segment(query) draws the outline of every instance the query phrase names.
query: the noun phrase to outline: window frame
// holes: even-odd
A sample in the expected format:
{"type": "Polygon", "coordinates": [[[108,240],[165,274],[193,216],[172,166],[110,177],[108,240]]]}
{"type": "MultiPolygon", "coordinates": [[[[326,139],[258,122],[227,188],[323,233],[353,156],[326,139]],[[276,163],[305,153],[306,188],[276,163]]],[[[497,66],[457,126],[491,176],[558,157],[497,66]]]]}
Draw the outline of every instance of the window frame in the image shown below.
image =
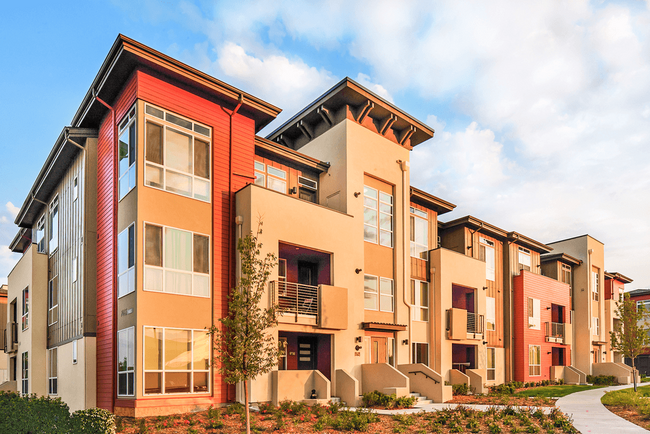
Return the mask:
{"type": "Polygon", "coordinates": [[[411,279],[411,302],[413,307],[412,312],[412,321],[429,322],[430,318],[430,311],[429,300],[430,296],[429,287],[429,282],[416,279],[411,279]],[[426,305],[422,305],[422,296],[421,298],[423,284],[426,289],[426,305]],[[426,315],[426,320],[421,318],[426,315]]]}
{"type": "Polygon", "coordinates": [[[541,330],[541,300],[531,297],[527,297],[528,328],[530,329],[537,330],[541,330]]]}
{"type": "Polygon", "coordinates": [[[29,358],[28,351],[26,351],[21,354],[21,394],[25,395],[29,394],[29,358]]]}
{"type": "Polygon", "coordinates": [[[414,258],[428,260],[429,242],[429,217],[428,213],[412,206],[411,205],[409,218],[410,224],[410,256],[414,258]],[[417,243],[418,236],[417,223],[418,219],[424,222],[424,228],[426,228],[425,241],[426,239],[426,245],[417,243]]]}
{"type": "Polygon", "coordinates": [[[57,375],[58,371],[58,352],[56,347],[48,350],[48,395],[58,395],[58,379],[57,375]]]}
{"type": "Polygon", "coordinates": [[[518,260],[519,270],[522,270],[531,271],[532,267],[532,255],[530,250],[522,247],[518,245],[518,260]],[[522,258],[527,258],[527,264],[523,262],[522,263],[522,258]]]}
{"type": "Polygon", "coordinates": [[[36,235],[37,253],[48,253],[47,245],[46,226],[46,219],[47,211],[41,216],[37,222],[36,229],[36,235]],[[41,233],[41,236],[39,240],[39,233],[41,233]]]}
{"type": "Polygon", "coordinates": [[[130,397],[135,396],[135,370],[136,362],[135,358],[136,350],[135,352],[136,345],[135,328],[134,326],[130,326],[117,331],[117,337],[116,341],[117,347],[117,362],[116,366],[117,374],[117,380],[116,384],[118,397],[123,396],[130,397]],[[120,340],[125,339],[120,336],[126,333],[127,345],[126,352],[127,350],[126,364],[125,369],[121,370],[120,365],[120,340]],[[126,376],[126,394],[120,394],[120,376],[126,376]],[[128,393],[130,384],[132,388],[132,393],[128,393]],[[129,370],[129,356],[130,356],[131,365],[129,370]],[[130,337],[130,343],[127,341],[130,337]]]}
{"type": "Polygon", "coordinates": [[[48,327],[58,323],[59,299],[58,294],[58,274],[48,281],[47,300],[48,298],[48,327]]]}
{"type": "Polygon", "coordinates": [[[207,369],[194,369],[194,340],[195,333],[207,334],[205,329],[186,329],[174,327],[165,327],[147,326],[143,326],[142,365],[142,392],[143,396],[167,396],[206,395],[211,393],[211,374],[212,340],[208,337],[209,346],[208,349],[208,355],[209,365],[207,369]],[[190,353],[190,361],[191,369],[187,370],[183,370],[165,369],[166,359],[166,342],[165,335],[167,330],[190,331],[191,346],[190,353]],[[162,369],[146,369],[146,344],[144,337],[148,328],[151,329],[158,329],[162,330],[161,341],[161,363],[162,369]],[[185,392],[165,393],[165,372],[190,373],[190,392],[185,392]],[[146,393],[146,373],[160,373],[161,393],[146,393]],[[207,373],[207,391],[194,392],[194,373],[207,373]]]}
{"type": "Polygon", "coordinates": [[[137,185],[137,143],[138,139],[137,128],[137,101],[118,123],[118,146],[116,150],[117,154],[118,186],[118,202],[128,195],[137,185]],[[127,167],[122,171],[121,167],[120,148],[122,143],[121,138],[125,133],[129,141],[126,145],[126,155],[123,157],[127,159],[127,167]],[[124,180],[127,189],[122,189],[124,180]],[[133,139],[134,143],[130,143],[133,139]]]}
{"type": "Polygon", "coordinates": [[[541,376],[541,345],[529,345],[529,377],[534,377],[541,376]],[[536,357],[539,361],[539,363],[532,363],[533,355],[534,357],[533,351],[537,352],[536,357]]]}
{"type": "Polygon", "coordinates": [[[601,335],[599,334],[600,330],[599,317],[592,317],[592,335],[597,336],[601,335]]]}
{"type": "Polygon", "coordinates": [[[29,329],[29,310],[30,312],[29,306],[30,302],[29,291],[29,285],[22,290],[21,295],[21,304],[22,308],[21,315],[21,331],[25,331],[29,329]]]}
{"type": "Polygon", "coordinates": [[[288,171],[254,159],[255,184],[268,189],[284,194],[288,194],[288,171]],[[280,189],[269,186],[269,179],[273,179],[276,183],[280,183],[284,184],[284,189],[280,190],[280,189]],[[278,174],[270,173],[274,171],[281,172],[285,176],[281,176],[278,174]]]}
{"type": "Polygon", "coordinates": [[[117,295],[118,299],[134,292],[136,288],[136,270],[135,265],[137,260],[136,255],[136,239],[135,222],[128,226],[118,234],[117,247],[117,269],[117,295]],[[126,235],[126,264],[127,266],[125,270],[120,271],[120,258],[121,256],[120,239],[124,235],[126,235]],[[125,292],[122,292],[121,284],[120,284],[122,276],[126,276],[127,287],[125,292]]]}
{"type": "Polygon", "coordinates": [[[395,292],[393,279],[369,274],[364,274],[364,310],[370,310],[382,312],[387,312],[391,313],[394,312],[394,296],[395,292]],[[376,301],[374,308],[367,307],[365,300],[367,300],[366,295],[367,294],[374,296],[376,301]],[[374,280],[376,288],[375,292],[368,290],[365,284],[366,280],[374,280]],[[391,306],[390,310],[382,309],[382,304],[381,302],[382,298],[389,298],[391,306]],[[383,294],[382,291],[382,283],[390,285],[391,295],[383,294]]]}
{"type": "Polygon", "coordinates": [[[411,351],[412,357],[412,363],[415,364],[421,363],[429,367],[430,355],[430,346],[428,342],[412,342],[412,353],[411,351]],[[427,361],[420,361],[424,355],[427,361]]]}
{"type": "Polygon", "coordinates": [[[393,249],[394,243],[394,195],[364,184],[363,193],[364,221],[364,241],[393,249]],[[390,230],[381,227],[381,216],[390,216],[390,230]],[[374,211],[375,215],[372,223],[366,219],[366,211],[374,211]],[[373,228],[375,232],[375,237],[366,237],[366,228],[373,228]],[[382,234],[389,236],[390,242],[387,243],[382,240],[382,234]],[[390,207],[390,214],[382,209],[382,205],[390,207]],[[382,194],[391,199],[390,202],[382,199],[382,194]],[[370,190],[376,193],[376,198],[368,194],[370,190]],[[375,201],[375,207],[371,206],[369,201],[375,201]]]}
{"type": "Polygon", "coordinates": [[[483,237],[479,237],[479,259],[486,263],[486,280],[492,281],[496,281],[496,243],[483,237]],[[492,260],[490,265],[488,261],[488,251],[490,251],[492,260]]]}
{"type": "Polygon", "coordinates": [[[174,112],[167,110],[145,102],[143,115],[144,127],[144,155],[143,159],[144,175],[144,186],[183,197],[207,203],[212,203],[213,169],[213,160],[214,148],[212,127],[174,112]],[[168,128],[178,134],[190,136],[191,155],[192,165],[191,173],[167,165],[167,134],[168,128]],[[147,138],[147,127],[149,123],[161,127],[161,142],[162,164],[147,159],[147,149],[149,145],[147,138]],[[196,174],[195,162],[196,154],[195,141],[198,140],[208,144],[208,151],[207,160],[208,166],[208,178],[196,174]],[[189,194],[167,189],[167,171],[190,178],[191,186],[189,194]],[[161,172],[162,187],[150,184],[147,177],[147,167],[155,168],[161,172]],[[207,199],[196,196],[195,184],[196,180],[208,183],[207,187],[208,195],[207,199]],[[169,116],[192,124],[192,129],[169,120],[169,116]],[[148,112],[148,108],[162,112],[162,118],[148,112]],[[198,132],[196,128],[202,128],[207,130],[208,135],[198,132]]]}
{"type": "Polygon", "coordinates": [[[595,301],[599,301],[599,293],[600,285],[599,270],[595,271],[592,270],[592,300],[595,301]]]}
{"type": "Polygon", "coordinates": [[[562,263],[561,262],[560,271],[560,280],[561,282],[569,285],[569,293],[570,297],[573,297],[572,272],[572,267],[569,265],[562,263]]]}
{"type": "Polygon", "coordinates": [[[48,252],[50,257],[56,253],[58,249],[59,235],[59,220],[58,216],[59,208],[59,199],[58,194],[50,203],[48,208],[49,212],[48,217],[48,233],[49,237],[48,242],[48,252]]]}
{"type": "Polygon", "coordinates": [[[486,347],[486,365],[487,381],[496,381],[496,347],[486,347]],[[493,355],[490,358],[490,352],[493,355]]]}
{"type": "Polygon", "coordinates": [[[212,248],[210,235],[155,223],[149,222],[143,222],[144,226],[143,237],[143,283],[142,287],[143,291],[204,298],[210,299],[212,286],[212,248]],[[165,233],[166,228],[167,229],[190,233],[192,241],[190,262],[192,270],[190,271],[168,268],[165,263],[166,252],[165,233]],[[161,238],[160,242],[161,250],[161,260],[162,266],[152,265],[146,263],[147,251],[147,235],[146,233],[147,225],[149,225],[161,228],[161,238]],[[207,274],[194,271],[194,236],[200,236],[208,238],[208,255],[207,264],[209,270],[207,274]],[[166,291],[166,277],[167,271],[177,272],[191,275],[191,289],[192,293],[187,294],[175,292],[166,291]],[[147,269],[161,270],[162,274],[162,291],[147,288],[147,269]],[[208,277],[208,286],[207,295],[194,294],[194,279],[195,275],[208,277]]]}
{"type": "Polygon", "coordinates": [[[492,297],[486,296],[486,316],[485,314],[486,330],[489,331],[496,331],[496,298],[492,297]],[[492,305],[490,311],[490,299],[492,305]],[[490,329],[490,325],[492,326],[490,329]]]}

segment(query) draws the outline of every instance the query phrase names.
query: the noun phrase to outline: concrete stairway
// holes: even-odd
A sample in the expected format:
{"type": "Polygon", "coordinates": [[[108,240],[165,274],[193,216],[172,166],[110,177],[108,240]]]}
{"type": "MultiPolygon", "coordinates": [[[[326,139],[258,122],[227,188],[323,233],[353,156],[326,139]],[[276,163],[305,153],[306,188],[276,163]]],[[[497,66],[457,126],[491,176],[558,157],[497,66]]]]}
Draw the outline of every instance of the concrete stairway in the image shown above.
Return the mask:
{"type": "Polygon", "coordinates": [[[433,402],[425,396],[422,396],[418,393],[413,393],[413,392],[408,396],[417,398],[417,399],[414,405],[415,407],[419,407],[432,404],[433,402]]]}

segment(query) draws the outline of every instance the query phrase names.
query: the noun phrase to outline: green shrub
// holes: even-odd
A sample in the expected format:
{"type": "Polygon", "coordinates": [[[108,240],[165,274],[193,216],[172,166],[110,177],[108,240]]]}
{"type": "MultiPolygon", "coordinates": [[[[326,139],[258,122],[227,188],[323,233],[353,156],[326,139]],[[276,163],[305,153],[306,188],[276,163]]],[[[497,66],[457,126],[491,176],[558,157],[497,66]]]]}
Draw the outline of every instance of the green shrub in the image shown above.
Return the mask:
{"type": "Polygon", "coordinates": [[[35,395],[21,396],[17,393],[11,392],[0,392],[0,432],[15,433],[39,433],[66,434],[70,432],[70,418],[69,407],[59,398],[39,397],[35,395]]]}
{"type": "Polygon", "coordinates": [[[491,386],[489,386],[489,393],[497,395],[511,395],[515,393],[516,388],[516,384],[512,382],[491,386]]]}
{"type": "Polygon", "coordinates": [[[417,399],[414,397],[401,397],[397,398],[395,394],[387,395],[378,391],[373,391],[362,395],[363,407],[373,407],[396,408],[409,408],[413,406],[417,399]]]}
{"type": "Polygon", "coordinates": [[[361,431],[367,431],[370,424],[379,421],[379,418],[376,414],[366,410],[359,409],[355,411],[342,411],[337,414],[336,418],[333,419],[331,424],[332,428],[343,431],[352,431],[356,430],[361,431]]]}
{"type": "Polygon", "coordinates": [[[596,385],[614,385],[618,384],[615,376],[611,376],[599,375],[595,376],[591,375],[587,375],[587,383],[593,384],[596,385]]]}
{"type": "Polygon", "coordinates": [[[461,395],[468,395],[469,391],[469,388],[467,384],[463,383],[461,384],[456,384],[452,385],[452,392],[454,396],[461,395]]]}
{"type": "Polygon", "coordinates": [[[245,408],[243,404],[237,402],[230,405],[225,410],[226,414],[231,415],[237,414],[241,415],[245,415],[245,408]]]}
{"type": "Polygon", "coordinates": [[[72,414],[71,423],[73,433],[108,434],[114,434],[116,431],[115,416],[108,410],[96,408],[92,408],[88,409],[76,411],[72,414]]]}

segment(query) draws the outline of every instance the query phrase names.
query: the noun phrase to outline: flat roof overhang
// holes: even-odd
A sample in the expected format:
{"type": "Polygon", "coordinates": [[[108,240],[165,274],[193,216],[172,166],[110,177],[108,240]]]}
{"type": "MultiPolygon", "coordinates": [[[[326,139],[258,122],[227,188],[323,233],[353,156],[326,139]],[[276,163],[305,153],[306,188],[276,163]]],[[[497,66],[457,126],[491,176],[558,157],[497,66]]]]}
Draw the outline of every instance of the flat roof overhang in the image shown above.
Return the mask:
{"type": "Polygon", "coordinates": [[[274,119],[280,113],[281,109],[241,90],[132,39],[120,34],[116,39],[84,98],[72,121],[73,126],[97,128],[107,109],[104,105],[95,100],[95,95],[110,105],[115,101],[126,82],[136,68],[148,68],[191,88],[207,99],[212,100],[229,108],[234,108],[240,101],[242,104],[239,112],[255,120],[255,132],[259,131],[274,119]]]}
{"type": "Polygon", "coordinates": [[[394,324],[390,323],[368,322],[362,322],[362,329],[366,330],[379,331],[406,331],[407,327],[406,325],[394,324]]]}
{"type": "Polygon", "coordinates": [[[450,202],[444,200],[424,191],[414,187],[410,187],[410,197],[411,201],[423,206],[429,209],[436,211],[438,215],[441,215],[451,211],[457,206],[450,202]]]}
{"type": "Polygon", "coordinates": [[[545,254],[541,255],[541,262],[559,261],[564,263],[568,265],[580,265],[583,261],[579,259],[565,253],[560,252],[558,253],[553,253],[545,254]]]}
{"type": "Polygon", "coordinates": [[[617,272],[609,272],[605,271],[604,273],[606,278],[613,279],[614,279],[626,284],[634,281],[632,279],[617,272]]]}

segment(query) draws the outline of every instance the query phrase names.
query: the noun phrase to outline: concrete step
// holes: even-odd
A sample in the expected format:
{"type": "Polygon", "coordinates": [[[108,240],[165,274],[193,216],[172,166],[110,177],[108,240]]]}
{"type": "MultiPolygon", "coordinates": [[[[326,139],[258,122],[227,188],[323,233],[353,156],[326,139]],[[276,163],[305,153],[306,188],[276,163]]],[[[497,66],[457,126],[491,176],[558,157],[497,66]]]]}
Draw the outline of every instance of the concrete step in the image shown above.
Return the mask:
{"type": "Polygon", "coordinates": [[[331,401],[335,403],[339,403],[341,402],[341,398],[340,397],[332,396],[330,399],[331,401]]]}
{"type": "Polygon", "coordinates": [[[411,398],[412,397],[416,397],[417,399],[414,405],[417,406],[422,406],[429,405],[433,403],[433,401],[429,399],[425,396],[423,396],[418,393],[410,393],[411,398]]]}

